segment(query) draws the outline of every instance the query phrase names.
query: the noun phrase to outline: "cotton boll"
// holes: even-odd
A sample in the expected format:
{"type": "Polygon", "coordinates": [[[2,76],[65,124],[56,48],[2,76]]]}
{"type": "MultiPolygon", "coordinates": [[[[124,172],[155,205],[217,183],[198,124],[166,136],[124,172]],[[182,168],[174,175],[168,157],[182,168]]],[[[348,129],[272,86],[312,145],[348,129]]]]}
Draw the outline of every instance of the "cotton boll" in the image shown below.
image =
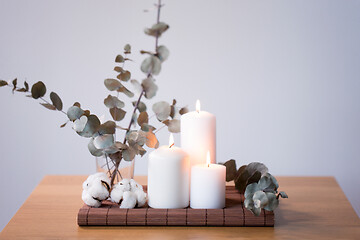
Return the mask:
{"type": "Polygon", "coordinates": [[[130,180],[131,191],[134,192],[138,190],[142,190],[143,192],[143,187],[133,179],[130,180]]]}
{"type": "Polygon", "coordinates": [[[99,172],[88,176],[88,178],[84,181],[83,185],[83,189],[89,190],[87,189],[91,188],[92,184],[95,180],[95,179],[99,179],[105,182],[110,186],[110,180],[107,176],[106,173],[102,172],[99,172]]]}
{"type": "Polygon", "coordinates": [[[135,207],[136,206],[137,200],[136,194],[134,194],[134,193],[130,191],[125,191],[127,192],[124,192],[123,196],[123,200],[120,206],[120,208],[130,208],[130,209],[135,207]]]}
{"type": "Polygon", "coordinates": [[[137,205],[138,207],[142,207],[146,204],[147,200],[147,194],[142,190],[138,190],[133,193],[136,195],[137,201],[137,205]]]}
{"type": "Polygon", "coordinates": [[[87,178],[83,184],[83,193],[82,197],[84,202],[88,205],[91,206],[98,207],[101,205],[101,201],[107,199],[109,196],[110,180],[105,173],[101,172],[100,173],[96,173],[91,175],[87,178]]]}
{"type": "Polygon", "coordinates": [[[97,207],[96,208],[101,206],[101,202],[96,200],[85,190],[83,190],[82,195],[82,199],[86,205],[87,204],[89,206],[93,207],[97,207]]]}
{"type": "Polygon", "coordinates": [[[124,192],[129,191],[130,191],[130,180],[128,179],[123,179],[123,180],[116,184],[114,186],[112,190],[110,195],[112,203],[113,202],[120,203],[121,199],[122,200],[124,192]]]}
{"type": "Polygon", "coordinates": [[[96,179],[92,182],[91,187],[87,189],[87,191],[92,197],[100,200],[104,200],[108,198],[109,196],[109,190],[102,180],[98,179],[96,179]]]}

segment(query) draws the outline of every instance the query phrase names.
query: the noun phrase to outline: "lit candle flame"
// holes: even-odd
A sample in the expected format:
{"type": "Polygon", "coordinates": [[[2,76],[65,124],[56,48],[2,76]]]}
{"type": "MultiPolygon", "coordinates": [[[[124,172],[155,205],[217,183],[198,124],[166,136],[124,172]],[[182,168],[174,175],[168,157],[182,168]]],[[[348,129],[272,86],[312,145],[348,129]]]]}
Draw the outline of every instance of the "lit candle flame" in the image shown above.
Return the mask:
{"type": "Polygon", "coordinates": [[[173,145],[174,147],[174,138],[172,132],[169,137],[169,147],[170,149],[173,145]]]}
{"type": "Polygon", "coordinates": [[[199,98],[196,102],[196,110],[199,114],[200,110],[200,102],[199,98]]]}
{"type": "Polygon", "coordinates": [[[210,160],[210,153],[208,150],[207,154],[207,158],[206,161],[208,168],[209,166],[211,161],[210,160]]]}

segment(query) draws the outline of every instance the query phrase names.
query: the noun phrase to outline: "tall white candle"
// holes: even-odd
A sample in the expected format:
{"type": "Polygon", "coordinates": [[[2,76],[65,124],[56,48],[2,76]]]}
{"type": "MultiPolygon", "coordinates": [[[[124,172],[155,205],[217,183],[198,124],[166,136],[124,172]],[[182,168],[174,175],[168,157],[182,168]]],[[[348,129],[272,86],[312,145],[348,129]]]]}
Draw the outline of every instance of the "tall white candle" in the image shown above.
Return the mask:
{"type": "Polygon", "coordinates": [[[169,146],[162,146],[149,154],[148,171],[148,203],[150,207],[155,208],[169,209],[180,208],[185,208],[189,206],[190,189],[189,178],[189,174],[190,168],[188,155],[182,149],[175,146],[172,134],[170,134],[169,146]]]}
{"type": "Polygon", "coordinates": [[[202,164],[196,165],[191,168],[191,180],[190,203],[190,207],[200,209],[220,209],[225,207],[225,200],[226,178],[226,170],[225,166],[216,164],[210,164],[210,155],[208,152],[207,157],[207,164],[202,164]]]}
{"type": "Polygon", "coordinates": [[[206,154],[209,150],[212,157],[212,163],[216,163],[216,117],[212,114],[208,112],[204,111],[200,111],[200,103],[197,99],[196,107],[196,111],[189,112],[181,116],[181,148],[189,154],[190,161],[190,165],[193,166],[197,164],[204,164],[206,161],[206,154]]]}

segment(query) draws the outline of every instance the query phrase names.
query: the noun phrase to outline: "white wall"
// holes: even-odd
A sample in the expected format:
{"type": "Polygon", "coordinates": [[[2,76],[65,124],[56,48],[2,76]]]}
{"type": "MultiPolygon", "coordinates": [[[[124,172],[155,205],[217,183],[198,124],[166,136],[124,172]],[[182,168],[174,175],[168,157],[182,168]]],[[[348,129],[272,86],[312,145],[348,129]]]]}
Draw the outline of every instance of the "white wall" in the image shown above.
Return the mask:
{"type": "MultiPolygon", "coordinates": [[[[159,90],[156,100],[170,100],[174,97],[182,104],[194,108],[196,98],[201,99],[203,108],[215,114],[217,118],[218,161],[225,161],[231,158],[236,159],[239,165],[253,161],[263,161],[275,175],[334,175],[355,209],[360,214],[359,170],[360,166],[360,80],[360,27],[360,1],[182,1],[166,1],[161,18],[172,26],[161,40],[171,50],[171,57],[163,66],[163,71],[157,79],[159,90]]],[[[0,79],[11,80],[17,76],[20,82],[26,79],[30,84],[40,80],[47,84],[49,91],[56,91],[63,99],[64,105],[68,107],[75,101],[79,101],[98,115],[107,114],[102,102],[108,93],[103,85],[103,79],[113,76],[114,56],[121,52],[124,44],[131,43],[136,54],[132,58],[136,61],[128,65],[136,79],[142,80],[143,76],[137,67],[143,57],[137,52],[141,49],[153,49],[153,38],[143,35],[143,27],[153,24],[156,12],[145,13],[141,10],[152,6],[153,1],[92,1],[0,0],[0,79]]],[[[4,227],[45,174],[91,174],[95,169],[94,159],[87,151],[87,140],[77,136],[70,127],[63,129],[58,128],[67,119],[62,114],[46,110],[35,101],[27,98],[18,93],[12,95],[9,88],[0,88],[0,147],[1,151],[0,184],[0,230],[4,227]]],[[[136,174],[146,174],[147,156],[137,161],[136,174]]],[[[164,129],[159,135],[161,142],[167,142],[167,134],[164,129]]]]}

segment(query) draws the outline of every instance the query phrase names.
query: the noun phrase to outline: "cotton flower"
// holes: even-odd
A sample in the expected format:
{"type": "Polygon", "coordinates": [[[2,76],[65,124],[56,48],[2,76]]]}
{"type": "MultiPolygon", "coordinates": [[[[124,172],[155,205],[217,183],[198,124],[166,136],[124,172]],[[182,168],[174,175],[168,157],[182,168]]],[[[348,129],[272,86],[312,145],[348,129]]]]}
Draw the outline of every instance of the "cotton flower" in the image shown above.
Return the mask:
{"type": "Polygon", "coordinates": [[[120,206],[120,208],[130,208],[130,209],[135,207],[137,203],[137,199],[136,194],[130,191],[125,191],[127,192],[124,192],[123,196],[123,200],[120,206]]]}
{"type": "Polygon", "coordinates": [[[98,207],[101,205],[101,201],[106,200],[109,196],[110,184],[110,180],[105,173],[95,173],[97,174],[90,175],[83,184],[82,200],[89,206],[98,207]]]}
{"type": "Polygon", "coordinates": [[[130,180],[128,179],[124,179],[122,180],[116,184],[114,186],[112,190],[110,195],[111,199],[111,201],[116,203],[120,204],[121,200],[122,202],[124,192],[129,191],[130,191],[131,187],[130,184],[130,180]]]}
{"type": "Polygon", "coordinates": [[[110,195],[111,197],[111,201],[115,202],[119,204],[120,204],[120,208],[133,208],[137,206],[139,207],[143,207],[146,203],[147,199],[147,194],[143,191],[143,187],[134,180],[132,179],[123,179],[113,187],[113,188],[110,195]]]}

